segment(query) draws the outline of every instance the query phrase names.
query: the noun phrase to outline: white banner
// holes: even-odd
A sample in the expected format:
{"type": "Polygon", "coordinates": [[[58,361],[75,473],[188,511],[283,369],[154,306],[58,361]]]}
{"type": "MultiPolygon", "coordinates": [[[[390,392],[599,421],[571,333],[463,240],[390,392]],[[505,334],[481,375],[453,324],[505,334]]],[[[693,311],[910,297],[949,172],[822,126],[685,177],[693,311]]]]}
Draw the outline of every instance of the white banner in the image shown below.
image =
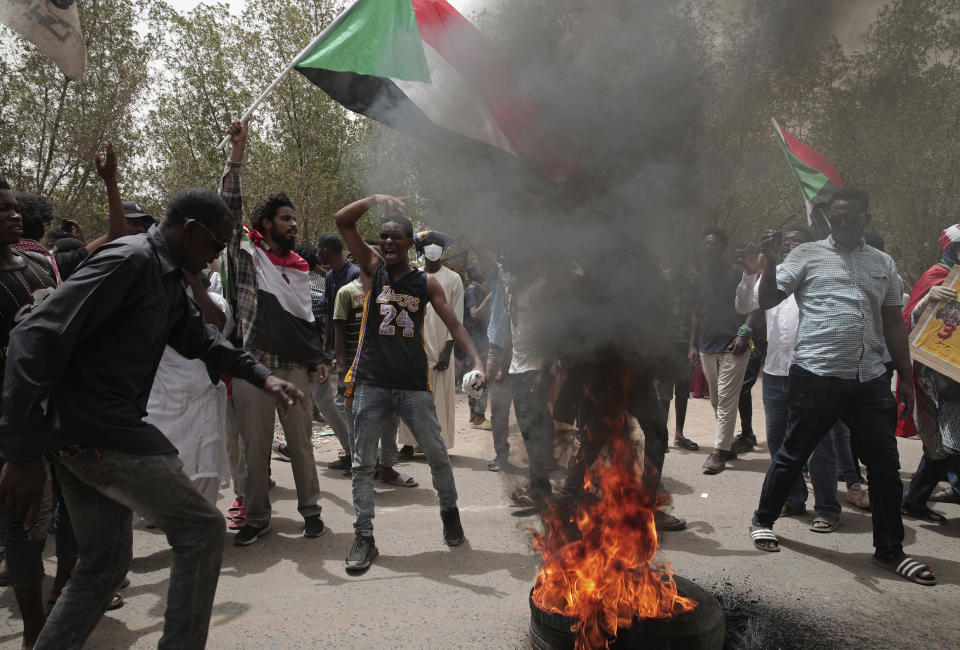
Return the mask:
{"type": "Polygon", "coordinates": [[[74,0],[0,0],[0,22],[16,31],[32,42],[54,61],[69,78],[74,79],[82,78],[85,72],[85,47],[81,32],[77,8],[74,0]]]}

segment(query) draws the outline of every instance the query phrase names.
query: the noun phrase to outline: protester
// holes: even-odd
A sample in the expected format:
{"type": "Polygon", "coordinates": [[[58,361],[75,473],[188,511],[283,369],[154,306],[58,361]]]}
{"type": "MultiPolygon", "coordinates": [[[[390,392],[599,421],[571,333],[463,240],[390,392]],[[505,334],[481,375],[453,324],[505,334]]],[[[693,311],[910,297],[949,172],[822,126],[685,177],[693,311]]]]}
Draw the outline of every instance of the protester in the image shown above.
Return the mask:
{"type": "Polygon", "coordinates": [[[479,246],[478,251],[479,265],[485,276],[490,290],[490,318],[487,330],[488,350],[486,364],[487,390],[489,394],[491,430],[495,456],[488,464],[488,470],[495,472],[509,466],[509,417],[512,400],[512,392],[509,384],[506,380],[511,361],[510,347],[511,343],[510,320],[506,307],[507,297],[507,277],[500,264],[488,249],[479,246]]]}
{"type": "MultiPolygon", "coordinates": [[[[0,217],[5,234],[0,240],[0,283],[4,288],[0,300],[0,331],[3,337],[0,352],[0,377],[3,372],[8,353],[9,335],[13,327],[27,317],[61,282],[64,277],[71,275],[92,250],[122,234],[117,183],[117,159],[111,144],[107,141],[105,158],[95,156],[95,165],[107,190],[110,213],[108,234],[75,252],[51,254],[39,244],[46,223],[53,219],[48,199],[35,195],[14,194],[5,179],[0,178],[0,217]],[[27,217],[23,218],[18,212],[20,197],[25,198],[27,217]]],[[[14,513],[7,517],[4,544],[11,581],[24,624],[23,647],[30,648],[36,641],[45,618],[42,591],[43,568],[42,553],[49,525],[53,520],[57,544],[57,572],[50,598],[54,602],[70,577],[77,558],[77,544],[66,507],[52,471],[44,462],[43,507],[34,525],[27,529],[23,518],[14,513]]],[[[0,467],[5,463],[5,454],[0,449],[0,467]]],[[[116,606],[122,605],[122,600],[117,597],[116,606]]]]}
{"type": "Polygon", "coordinates": [[[483,365],[469,336],[444,298],[443,290],[437,279],[409,266],[408,254],[413,241],[412,224],[402,215],[403,201],[394,197],[376,194],[344,207],[335,216],[336,223],[361,271],[364,288],[368,293],[359,349],[346,381],[356,383],[354,404],[356,435],[356,445],[353,463],[353,501],[357,515],[354,525],[356,536],[346,560],[347,571],[364,571],[378,554],[373,535],[374,496],[373,481],[377,443],[383,426],[396,414],[408,426],[430,465],[434,485],[439,497],[444,542],[451,546],[461,545],[465,539],[457,505],[457,494],[451,464],[441,436],[433,399],[427,379],[428,367],[423,337],[425,311],[428,303],[474,361],[474,369],[483,374],[483,365]],[[379,254],[366,244],[357,228],[357,222],[373,206],[384,206],[386,215],[380,225],[379,254]]]}
{"type": "Polygon", "coordinates": [[[732,446],[741,386],[748,362],[751,338],[760,313],[755,312],[744,319],[735,311],[735,293],[741,277],[740,270],[725,259],[728,236],[721,229],[707,229],[703,236],[703,272],[699,281],[697,303],[692,314],[689,353],[690,362],[696,366],[698,359],[709,385],[711,403],[716,416],[716,429],[714,450],[703,464],[704,474],[718,474],[724,470],[726,462],[735,457],[732,446]]]}
{"type": "MultiPolygon", "coordinates": [[[[671,300],[670,308],[672,331],[672,345],[669,346],[657,377],[657,391],[660,402],[664,420],[668,419],[671,398],[676,397],[674,443],[677,447],[690,451],[699,451],[699,445],[684,435],[684,428],[693,375],[695,366],[688,356],[689,348],[694,286],[694,278],[689,274],[675,271],[669,268],[663,270],[663,279],[671,286],[667,293],[671,300]]],[[[699,366],[699,357],[696,357],[696,366],[699,366]]]]}
{"type": "MultiPolygon", "coordinates": [[[[359,348],[365,293],[360,277],[339,289],[334,307],[334,321],[336,352],[336,366],[339,378],[337,390],[338,396],[342,396],[344,405],[344,416],[347,422],[350,444],[349,452],[352,458],[355,442],[355,434],[352,391],[349,396],[346,381],[347,372],[359,348]]],[[[394,418],[387,422],[381,431],[377,478],[387,484],[403,487],[416,487],[418,483],[415,479],[394,469],[397,458],[397,433],[400,419],[394,418]]],[[[378,244],[377,240],[367,240],[368,245],[376,251],[378,244]]]]}
{"type": "MultiPolygon", "coordinates": [[[[467,275],[470,282],[465,291],[464,300],[464,316],[463,323],[480,355],[485,359],[488,352],[489,346],[487,336],[487,331],[490,319],[490,305],[491,293],[487,286],[486,275],[475,265],[468,268],[467,275]]],[[[484,390],[479,397],[469,396],[470,418],[469,422],[473,428],[490,430],[490,425],[486,418],[486,412],[488,401],[488,392],[484,390]]]]}
{"type": "Polygon", "coordinates": [[[547,277],[529,260],[511,258],[509,268],[514,277],[509,306],[511,338],[508,378],[517,421],[526,450],[529,463],[529,485],[511,494],[515,503],[526,506],[542,506],[552,491],[549,474],[554,465],[554,450],[555,432],[547,401],[548,393],[553,382],[552,368],[555,360],[548,352],[544,343],[544,324],[550,313],[551,287],[547,277]]]}
{"type": "Polygon", "coordinates": [[[800,324],[789,379],[789,409],[787,434],[766,475],[750,533],[758,550],[779,552],[779,542],[771,530],[804,463],[838,418],[848,424],[855,444],[867,466],[874,535],[873,563],[921,585],[937,584],[931,569],[907,556],[901,548],[904,534],[900,511],[902,495],[895,431],[897,409],[882,360],[884,340],[902,379],[900,397],[908,413],[913,407],[912,373],[905,326],[901,314],[901,284],[892,258],[863,243],[863,233],[870,220],[868,194],[849,186],[833,194],[826,209],[832,233],[826,240],[799,245],[780,265],[774,232],[767,231],[759,244],[765,258],[758,291],[760,307],[770,309],[795,294],[800,311],[800,324]]]}
{"type": "MultiPolygon", "coordinates": [[[[903,500],[903,513],[932,523],[945,524],[947,520],[944,516],[928,507],[927,503],[938,483],[951,471],[955,473],[960,469],[960,383],[918,362],[913,363],[914,390],[916,397],[916,407],[913,415],[917,430],[923,442],[923,455],[903,500]]],[[[942,285],[948,274],[958,263],[958,251],[960,240],[960,223],[946,229],[941,233],[939,242],[942,255],[941,261],[927,270],[915,285],[903,314],[904,320],[909,330],[916,326],[929,304],[941,302],[956,306],[958,298],[956,290],[942,285]]]]}
{"type": "MultiPolygon", "coordinates": [[[[234,229],[229,239],[228,277],[230,289],[228,295],[237,325],[235,339],[280,378],[288,381],[304,394],[310,394],[309,372],[316,370],[319,384],[327,380],[327,359],[311,307],[307,263],[292,250],[296,241],[297,226],[294,205],[284,193],[274,194],[258,202],[252,211],[249,228],[242,223],[241,169],[248,130],[248,124],[235,122],[227,129],[233,146],[222,178],[220,193],[233,215],[234,229]]],[[[279,416],[291,461],[296,487],[299,512],[304,519],[303,537],[320,537],[325,530],[319,503],[319,482],[313,452],[311,407],[308,399],[307,409],[279,409],[254,383],[236,378],[232,386],[237,426],[245,447],[246,468],[244,505],[247,524],[233,537],[234,546],[247,546],[269,531],[271,514],[269,466],[275,419],[279,416]]]]}
{"type": "MultiPolygon", "coordinates": [[[[787,431],[789,383],[789,370],[792,362],[799,324],[800,311],[795,297],[791,295],[765,313],[768,346],[762,384],[766,427],[766,442],[772,460],[776,457],[787,431]]],[[[840,523],[841,507],[837,499],[837,480],[838,464],[834,436],[828,435],[823,438],[806,461],[814,490],[816,516],[810,524],[810,530],[823,533],[834,532],[840,523]]],[[[758,287],[758,271],[761,265],[755,246],[751,244],[744,250],[741,260],[744,270],[736,295],[736,310],[742,315],[751,313],[759,308],[758,287]]],[[[791,487],[780,516],[800,515],[805,513],[808,493],[805,481],[798,476],[791,487]]],[[[798,246],[813,240],[813,234],[804,226],[791,226],[783,230],[779,258],[784,259],[798,246]]]]}
{"type": "MultiPolygon", "coordinates": [[[[150,393],[145,421],[159,429],[176,448],[185,473],[199,491],[211,504],[216,505],[219,488],[228,486],[231,474],[225,435],[227,392],[225,384],[217,378],[213,382],[203,361],[186,358],[169,345],[164,350],[150,393]]],[[[217,291],[208,289],[205,282],[212,282],[204,272],[198,275],[183,272],[183,281],[188,295],[198,306],[206,322],[211,324],[228,338],[233,328],[232,313],[225,299],[217,291]]],[[[214,273],[213,283],[219,286],[219,275],[214,273]]]]}
{"type": "MultiPolygon", "coordinates": [[[[317,373],[311,373],[310,390],[314,405],[322,418],[333,431],[344,451],[344,456],[327,464],[329,469],[341,470],[344,476],[350,476],[349,455],[352,444],[350,440],[349,427],[344,417],[343,409],[336,401],[332,383],[325,378],[321,381],[317,373]]],[[[319,331],[333,332],[330,326],[331,314],[327,307],[327,287],[332,270],[325,276],[320,275],[321,262],[318,249],[308,244],[299,245],[296,251],[306,262],[309,268],[309,282],[312,312],[319,331]]],[[[274,444],[274,453],[289,463],[290,459],[286,445],[274,444]]],[[[339,238],[332,234],[336,241],[336,245],[342,248],[339,238]]],[[[325,235],[321,237],[321,243],[329,236],[325,235]]]]}
{"type": "MultiPolygon", "coordinates": [[[[449,330],[429,304],[424,317],[423,336],[429,371],[428,379],[434,398],[438,420],[441,426],[441,436],[448,451],[455,445],[456,424],[455,419],[455,401],[456,381],[452,357],[454,342],[449,330]]],[[[437,281],[443,290],[446,303],[453,311],[458,321],[463,322],[464,289],[460,275],[441,264],[443,256],[451,241],[435,231],[420,234],[418,239],[425,259],[424,272],[437,281]]],[[[408,427],[401,425],[399,435],[400,455],[411,455],[415,442],[408,427]]]]}
{"type": "Polygon", "coordinates": [[[43,452],[51,452],[79,545],[79,559],[68,587],[57,601],[37,640],[37,648],[81,647],[97,623],[128,568],[131,556],[133,510],[146,517],[167,535],[173,557],[162,648],[203,647],[221,563],[224,526],[222,515],[198,493],[183,471],[175,449],[157,429],[141,420],[163,348],[169,344],[186,358],[201,358],[212,368],[248,380],[288,406],[303,396],[290,384],[272,375],[250,355],[234,349],[212,326],[208,326],[183,290],[181,268],[195,274],[216,257],[233,230],[230,212],[213,191],[189,188],[176,194],[168,204],[165,222],[145,235],[124,238],[99,248],[62,287],[53,292],[10,334],[4,385],[0,440],[6,463],[0,476],[0,500],[29,527],[35,523],[44,483],[43,452]]]}

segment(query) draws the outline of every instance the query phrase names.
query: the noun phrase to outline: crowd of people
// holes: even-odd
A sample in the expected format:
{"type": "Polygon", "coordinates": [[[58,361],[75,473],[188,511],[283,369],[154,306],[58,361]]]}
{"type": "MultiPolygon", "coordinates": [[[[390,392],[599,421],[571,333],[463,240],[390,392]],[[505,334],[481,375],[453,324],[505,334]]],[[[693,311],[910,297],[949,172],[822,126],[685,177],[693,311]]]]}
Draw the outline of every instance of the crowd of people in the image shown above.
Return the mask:
{"type": "Polygon", "coordinates": [[[195,648],[205,643],[228,528],[236,547],[250,546],[271,530],[271,459],[290,461],[305,539],[325,533],[313,439],[314,416],[333,429],[342,450],[327,466],[350,477],[356,521],[344,570],[362,573],[376,559],[374,483],[414,487],[418,482],[396,468],[397,460],[423,454],[438,498],[442,541],[453,548],[465,542],[451,460],[458,378],[470,373],[469,424],[493,437],[489,471],[514,470],[509,439],[511,404],[524,446],[528,480],[510,495],[521,516],[574,507],[583,493],[585,472],[601,453],[610,410],[625,409],[642,431],[643,475],[661,532],[684,530],[685,520],[667,512],[661,477],[669,444],[668,412],[674,401],[674,446],[691,452],[700,446],[683,433],[692,380],[702,372],[716,418],[714,445],[702,468],[713,476],[756,448],[751,394],[760,378],[770,463],[749,530],[760,551],[780,550],[773,526],[780,516],[803,516],[814,491],[812,532],[831,533],[840,525],[839,475],[850,503],[873,513],[875,563],[917,584],[937,584],[932,569],[904,553],[902,514],[943,523],[928,500],[960,500],[960,390],[954,380],[910,360],[906,336],[932,301],[957,301],[956,291],[941,286],[957,258],[960,226],[950,226],[940,238],[943,259],[922,277],[906,300],[897,267],[869,227],[869,196],[856,188],[841,189],[824,208],[832,232],[821,239],[801,224],[765,234],[730,257],[724,230],[704,230],[700,268],[690,275],[664,268],[674,335],[652,358],[602,351],[580,356],[551,337],[548,315],[558,294],[578,292],[576,272],[563,277],[533,261],[473,246],[474,264],[455,271],[446,258],[454,238],[437,230],[417,232],[404,213],[404,199],[377,193],[345,206],[333,217],[337,231],[298,245],[297,208],[284,192],[257,199],[244,223],[243,172],[248,123],[228,126],[231,148],[218,191],[191,187],[172,195],[159,222],[119,194],[116,156],[109,143],[97,164],[109,202],[109,233],[86,244],[80,225],[65,219],[41,241],[53,217],[45,198],[18,193],[0,180],[0,305],[3,387],[0,451],[5,569],[23,619],[25,648],[81,647],[107,609],[119,607],[132,553],[134,513],[165,533],[174,553],[161,647],[195,648]],[[904,497],[899,475],[897,424],[901,434],[923,439],[924,457],[904,497]],[[578,447],[555,494],[558,428],[577,432],[578,447]],[[42,594],[44,543],[51,530],[56,542],[57,575],[47,601],[42,594]],[[609,383],[612,368],[630,374],[622,392],[609,383]],[[216,507],[220,489],[232,490],[233,502],[225,514],[216,507]],[[376,219],[377,238],[365,239],[360,230],[376,219]],[[274,442],[278,418],[284,442],[274,442]],[[935,492],[944,477],[953,487],[935,492]]]}

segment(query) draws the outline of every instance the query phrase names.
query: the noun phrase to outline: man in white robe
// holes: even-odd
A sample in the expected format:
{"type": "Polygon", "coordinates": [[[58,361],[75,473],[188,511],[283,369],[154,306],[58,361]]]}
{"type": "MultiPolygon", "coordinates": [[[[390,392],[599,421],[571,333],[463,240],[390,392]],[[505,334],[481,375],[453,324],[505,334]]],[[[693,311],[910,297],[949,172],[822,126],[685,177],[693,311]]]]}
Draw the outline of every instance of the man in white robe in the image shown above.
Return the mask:
{"type": "MultiPolygon", "coordinates": [[[[455,372],[452,357],[454,342],[448,330],[429,304],[424,317],[423,336],[429,371],[429,381],[433,392],[438,420],[441,426],[441,435],[448,450],[455,445],[455,372]]],[[[459,274],[442,265],[443,254],[450,240],[432,232],[423,236],[420,241],[426,261],[424,267],[426,273],[435,277],[442,287],[448,304],[452,307],[459,321],[463,322],[464,286],[459,274]]],[[[412,435],[405,425],[400,425],[399,441],[409,453],[415,443],[412,435]]]]}

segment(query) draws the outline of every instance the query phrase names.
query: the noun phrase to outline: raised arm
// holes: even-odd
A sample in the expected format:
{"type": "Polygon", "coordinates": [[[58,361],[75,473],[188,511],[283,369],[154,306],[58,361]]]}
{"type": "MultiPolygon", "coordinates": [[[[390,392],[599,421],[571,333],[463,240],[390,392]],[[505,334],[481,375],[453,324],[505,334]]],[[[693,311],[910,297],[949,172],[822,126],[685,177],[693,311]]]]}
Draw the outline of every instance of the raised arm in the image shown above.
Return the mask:
{"type": "Polygon", "coordinates": [[[401,214],[404,206],[403,199],[383,194],[375,194],[354,202],[340,209],[335,216],[335,222],[340,233],[344,239],[357,265],[362,271],[365,282],[372,276],[381,260],[379,256],[364,240],[357,227],[358,221],[368,210],[377,205],[384,206],[386,216],[401,214]]]}
{"type": "Polygon", "coordinates": [[[227,129],[231,142],[231,151],[220,183],[220,194],[233,215],[236,242],[231,242],[230,249],[239,248],[239,242],[243,224],[242,207],[241,173],[249,126],[249,119],[244,122],[234,121],[227,129]]]}
{"type": "Polygon", "coordinates": [[[109,213],[108,233],[86,244],[85,249],[89,255],[100,246],[116,239],[126,234],[126,226],[122,203],[117,181],[117,161],[112,142],[108,140],[105,145],[105,157],[101,158],[99,153],[95,155],[94,162],[98,172],[104,182],[107,193],[109,213]]]}
{"type": "Polygon", "coordinates": [[[758,297],[759,307],[765,310],[774,307],[784,300],[787,294],[780,290],[777,285],[777,265],[779,261],[779,253],[776,249],[775,232],[771,230],[766,230],[761,237],[760,246],[763,257],[764,271],[760,279],[758,289],[758,297]]]}
{"type": "Polygon", "coordinates": [[[431,304],[438,316],[453,336],[455,342],[473,361],[475,370],[481,373],[486,382],[484,363],[480,358],[473,342],[469,335],[446,300],[442,286],[433,276],[427,276],[427,288],[431,304]]]}

